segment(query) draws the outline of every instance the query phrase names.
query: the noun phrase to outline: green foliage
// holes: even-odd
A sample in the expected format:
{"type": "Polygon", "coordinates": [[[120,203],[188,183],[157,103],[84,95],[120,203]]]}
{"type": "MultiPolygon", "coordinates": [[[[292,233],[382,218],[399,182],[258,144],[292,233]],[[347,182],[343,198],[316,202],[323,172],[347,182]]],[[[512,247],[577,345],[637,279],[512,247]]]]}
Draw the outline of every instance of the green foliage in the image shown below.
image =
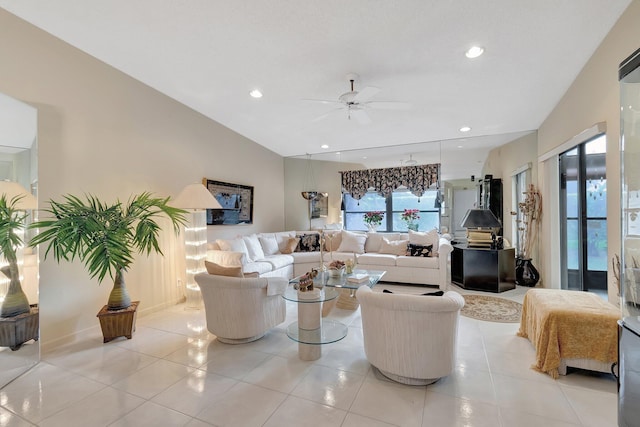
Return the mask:
{"type": "Polygon", "coordinates": [[[17,204],[24,196],[18,196],[14,197],[9,201],[4,193],[0,198],[0,253],[10,262],[16,262],[16,250],[22,243],[22,238],[16,233],[23,228],[25,219],[27,215],[24,211],[16,208],[17,204]]]}
{"type": "Polygon", "coordinates": [[[185,211],[168,205],[169,198],[154,198],[148,191],[130,198],[126,205],[119,201],[110,206],[101,202],[94,195],[85,195],[86,201],[72,195],[66,195],[63,202],[49,201],[50,208],[43,210],[50,214],[51,218],[32,223],[31,227],[40,229],[40,233],[31,240],[30,246],[48,243],[45,253],[45,258],[51,253],[56,261],[72,261],[77,258],[84,263],[91,277],[96,277],[100,283],[108,274],[113,280],[119,270],[127,270],[133,261],[135,253],[149,254],[153,251],[162,255],[158,240],[160,228],[156,220],[161,216],[167,216],[171,221],[175,232],[179,233],[179,226],[185,223],[185,211]]]}

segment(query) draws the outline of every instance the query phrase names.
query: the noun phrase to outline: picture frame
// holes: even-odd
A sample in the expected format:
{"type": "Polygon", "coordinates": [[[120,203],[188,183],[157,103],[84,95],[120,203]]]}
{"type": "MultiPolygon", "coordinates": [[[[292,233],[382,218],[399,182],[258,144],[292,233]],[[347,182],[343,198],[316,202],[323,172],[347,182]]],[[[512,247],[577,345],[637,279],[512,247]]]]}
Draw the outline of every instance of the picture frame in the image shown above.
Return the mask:
{"type": "Polygon", "coordinates": [[[328,195],[323,195],[323,193],[319,193],[317,197],[310,201],[311,205],[311,219],[323,218],[328,216],[328,195]]]}
{"type": "Polygon", "coordinates": [[[207,209],[207,225],[228,225],[253,224],[253,207],[254,187],[245,185],[230,183],[204,178],[203,183],[207,189],[221,205],[223,209],[207,209]]]}

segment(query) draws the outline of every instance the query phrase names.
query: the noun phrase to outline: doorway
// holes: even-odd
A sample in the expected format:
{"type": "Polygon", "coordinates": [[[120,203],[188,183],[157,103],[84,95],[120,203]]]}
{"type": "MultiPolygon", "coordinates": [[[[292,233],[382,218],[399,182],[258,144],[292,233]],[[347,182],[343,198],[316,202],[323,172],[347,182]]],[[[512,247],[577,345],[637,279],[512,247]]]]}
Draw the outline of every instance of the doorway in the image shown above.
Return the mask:
{"type": "Polygon", "coordinates": [[[560,213],[561,285],[562,289],[589,291],[606,290],[608,261],[607,248],[607,219],[606,196],[607,189],[606,170],[606,136],[602,134],[559,155],[560,189],[560,213]]]}

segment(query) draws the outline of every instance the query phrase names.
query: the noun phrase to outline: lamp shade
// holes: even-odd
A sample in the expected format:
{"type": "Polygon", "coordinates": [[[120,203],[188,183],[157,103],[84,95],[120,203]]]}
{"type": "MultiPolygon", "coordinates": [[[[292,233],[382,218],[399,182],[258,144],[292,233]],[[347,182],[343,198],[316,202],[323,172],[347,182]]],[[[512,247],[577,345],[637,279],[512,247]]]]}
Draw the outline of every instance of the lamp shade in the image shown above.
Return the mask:
{"type": "Polygon", "coordinates": [[[486,209],[469,209],[464,217],[462,221],[462,227],[467,228],[499,228],[502,226],[500,222],[490,210],[486,209]]]}
{"type": "Polygon", "coordinates": [[[194,183],[186,186],[177,197],[173,200],[172,205],[182,209],[222,209],[221,205],[204,185],[200,183],[194,183]]]}
{"type": "Polygon", "coordinates": [[[16,208],[21,210],[36,209],[38,208],[38,203],[36,198],[21,185],[19,183],[10,181],[0,181],[0,196],[4,195],[9,203],[15,196],[23,196],[16,204],[16,208]]]}

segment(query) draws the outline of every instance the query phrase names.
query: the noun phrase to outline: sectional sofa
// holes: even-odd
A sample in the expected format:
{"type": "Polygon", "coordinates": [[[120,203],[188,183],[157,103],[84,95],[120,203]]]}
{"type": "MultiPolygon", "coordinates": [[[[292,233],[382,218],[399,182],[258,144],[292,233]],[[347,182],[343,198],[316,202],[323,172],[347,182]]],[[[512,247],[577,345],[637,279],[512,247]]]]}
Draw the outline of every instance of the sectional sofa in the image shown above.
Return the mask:
{"type": "Polygon", "coordinates": [[[355,259],[357,269],[386,270],[385,281],[411,284],[434,285],[446,291],[449,273],[448,259],[452,249],[449,235],[440,235],[434,230],[427,232],[391,233],[336,231],[332,230],[323,232],[309,231],[292,231],[273,233],[264,233],[239,236],[234,239],[220,239],[208,244],[207,261],[223,266],[242,265],[242,270],[245,276],[293,278],[321,266],[321,262],[327,265],[333,260],[355,259]]]}

